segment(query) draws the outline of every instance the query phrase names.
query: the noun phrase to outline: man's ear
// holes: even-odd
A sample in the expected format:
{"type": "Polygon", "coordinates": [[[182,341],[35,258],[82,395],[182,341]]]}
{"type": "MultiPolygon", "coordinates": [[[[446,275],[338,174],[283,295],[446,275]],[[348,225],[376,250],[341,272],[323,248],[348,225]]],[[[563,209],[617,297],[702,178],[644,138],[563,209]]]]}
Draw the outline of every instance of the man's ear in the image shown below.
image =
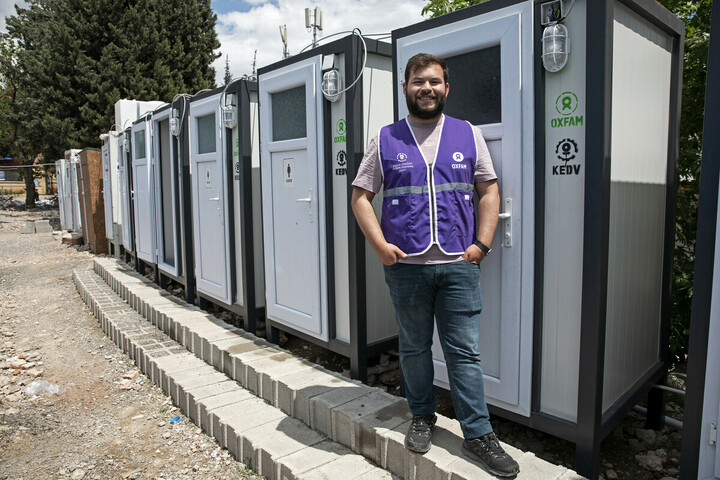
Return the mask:
{"type": "Polygon", "coordinates": [[[446,98],[449,94],[449,83],[446,82],[445,87],[446,85],[446,90],[445,94],[446,98]]]}
{"type": "Polygon", "coordinates": [[[403,90],[403,96],[407,95],[406,94],[406,82],[403,82],[402,86],[403,90]]]}

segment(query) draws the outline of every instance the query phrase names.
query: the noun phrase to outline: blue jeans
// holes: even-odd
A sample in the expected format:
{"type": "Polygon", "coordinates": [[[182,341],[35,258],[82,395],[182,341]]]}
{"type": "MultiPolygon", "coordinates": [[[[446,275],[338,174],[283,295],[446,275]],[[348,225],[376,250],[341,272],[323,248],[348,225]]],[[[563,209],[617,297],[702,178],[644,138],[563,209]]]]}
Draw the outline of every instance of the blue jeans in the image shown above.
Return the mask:
{"type": "Polygon", "coordinates": [[[479,266],[465,261],[434,265],[416,265],[399,263],[383,268],[394,306],[399,336],[399,350],[405,385],[406,395],[412,415],[432,414],[436,412],[437,402],[433,385],[434,370],[431,350],[434,324],[436,318],[439,336],[447,367],[451,395],[456,415],[465,438],[477,438],[492,431],[484,393],[483,375],[478,350],[478,340],[482,307],[479,266]]]}

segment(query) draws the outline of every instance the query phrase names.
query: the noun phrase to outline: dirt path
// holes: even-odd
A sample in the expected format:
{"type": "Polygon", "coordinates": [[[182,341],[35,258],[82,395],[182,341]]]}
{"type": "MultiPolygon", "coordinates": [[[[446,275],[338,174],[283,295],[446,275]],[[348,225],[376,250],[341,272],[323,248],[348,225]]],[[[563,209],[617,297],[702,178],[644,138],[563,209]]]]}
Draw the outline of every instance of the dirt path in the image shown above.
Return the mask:
{"type": "Polygon", "coordinates": [[[77,294],[71,278],[73,269],[92,267],[92,254],[61,244],[59,234],[19,234],[22,221],[57,217],[57,211],[2,211],[0,226],[0,479],[202,479],[258,479],[254,475],[190,422],[116,347],[103,333],[94,317],[77,294]],[[32,397],[24,392],[34,380],[44,380],[60,388],[59,394],[32,397]],[[171,421],[180,416],[180,423],[171,421]]]}

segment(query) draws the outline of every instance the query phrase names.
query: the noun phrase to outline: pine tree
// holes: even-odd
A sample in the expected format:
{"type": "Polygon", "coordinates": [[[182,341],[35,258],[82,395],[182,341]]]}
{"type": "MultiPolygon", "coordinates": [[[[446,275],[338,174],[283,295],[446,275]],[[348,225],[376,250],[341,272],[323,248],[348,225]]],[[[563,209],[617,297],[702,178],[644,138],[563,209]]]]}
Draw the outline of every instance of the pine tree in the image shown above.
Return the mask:
{"type": "Polygon", "coordinates": [[[67,148],[99,147],[98,135],[112,128],[114,116],[114,103],[121,98],[170,102],[177,93],[194,93],[201,89],[214,87],[215,72],[211,65],[218,55],[214,51],[220,46],[214,28],[216,18],[208,0],[186,0],[182,2],[167,0],[31,0],[28,9],[18,9],[17,15],[8,18],[8,38],[17,42],[16,63],[21,72],[20,84],[26,95],[20,120],[34,150],[50,159],[61,158],[67,148]]]}
{"type": "Polygon", "coordinates": [[[232,80],[232,75],[230,71],[229,64],[229,55],[226,55],[225,71],[224,76],[224,85],[229,85],[232,80]]]}

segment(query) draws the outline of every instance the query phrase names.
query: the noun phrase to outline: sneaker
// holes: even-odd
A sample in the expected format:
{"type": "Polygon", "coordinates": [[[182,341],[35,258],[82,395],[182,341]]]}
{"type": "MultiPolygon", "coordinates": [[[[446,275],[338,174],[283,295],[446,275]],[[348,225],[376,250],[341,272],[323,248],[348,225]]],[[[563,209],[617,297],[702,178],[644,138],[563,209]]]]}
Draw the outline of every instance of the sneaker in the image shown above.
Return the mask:
{"type": "Polygon", "coordinates": [[[426,453],[430,448],[432,431],[437,419],[436,414],[428,414],[426,415],[415,415],[413,416],[411,425],[405,438],[405,445],[409,450],[420,453],[426,453]]]}
{"type": "Polygon", "coordinates": [[[510,455],[506,453],[500,445],[494,433],[492,432],[478,438],[465,440],[463,444],[463,452],[471,458],[478,461],[491,473],[499,477],[515,477],[519,472],[519,465],[510,455]]]}

